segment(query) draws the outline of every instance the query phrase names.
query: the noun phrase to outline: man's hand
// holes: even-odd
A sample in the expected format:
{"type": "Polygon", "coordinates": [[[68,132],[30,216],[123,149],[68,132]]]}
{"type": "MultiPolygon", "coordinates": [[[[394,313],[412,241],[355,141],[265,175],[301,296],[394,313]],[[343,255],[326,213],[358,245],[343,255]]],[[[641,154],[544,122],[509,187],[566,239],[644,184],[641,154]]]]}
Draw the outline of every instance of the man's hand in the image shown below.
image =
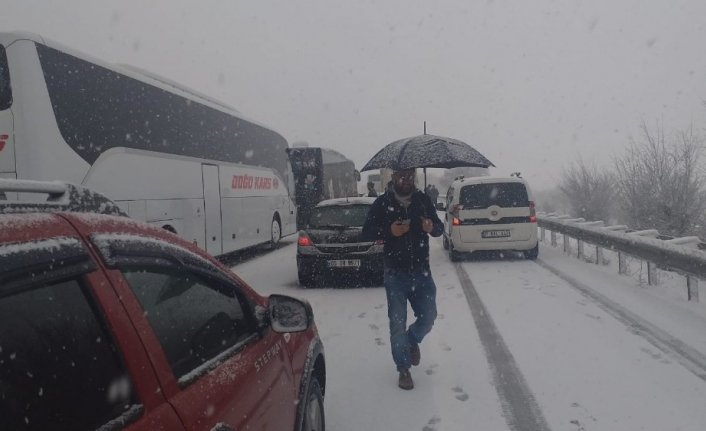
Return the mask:
{"type": "Polygon", "coordinates": [[[399,237],[405,234],[409,231],[409,225],[405,224],[400,221],[395,221],[391,226],[391,230],[392,234],[396,237],[399,237]]]}
{"type": "Polygon", "coordinates": [[[422,228],[426,233],[430,233],[433,229],[433,223],[432,219],[423,217],[421,217],[422,228]]]}

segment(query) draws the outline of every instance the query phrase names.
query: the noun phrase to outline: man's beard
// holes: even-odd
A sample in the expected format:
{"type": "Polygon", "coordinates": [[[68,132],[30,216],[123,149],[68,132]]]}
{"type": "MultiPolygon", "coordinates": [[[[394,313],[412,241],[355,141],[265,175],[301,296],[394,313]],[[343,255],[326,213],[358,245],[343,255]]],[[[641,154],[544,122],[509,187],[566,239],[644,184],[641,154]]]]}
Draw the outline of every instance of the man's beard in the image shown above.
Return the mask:
{"type": "Polygon", "coordinates": [[[414,188],[413,184],[407,185],[409,184],[394,184],[393,187],[396,193],[401,196],[405,196],[409,195],[413,192],[414,188]]]}

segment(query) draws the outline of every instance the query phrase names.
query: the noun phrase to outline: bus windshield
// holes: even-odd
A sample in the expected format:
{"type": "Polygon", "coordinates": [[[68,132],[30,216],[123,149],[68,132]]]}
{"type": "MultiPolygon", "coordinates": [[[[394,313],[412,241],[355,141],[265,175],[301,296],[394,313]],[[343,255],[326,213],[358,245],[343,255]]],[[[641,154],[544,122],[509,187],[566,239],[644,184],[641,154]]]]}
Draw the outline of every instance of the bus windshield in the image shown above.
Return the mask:
{"type": "Polygon", "coordinates": [[[9,108],[12,103],[12,95],[10,83],[9,69],[6,55],[4,46],[0,45],[0,110],[4,110],[9,108]]]}

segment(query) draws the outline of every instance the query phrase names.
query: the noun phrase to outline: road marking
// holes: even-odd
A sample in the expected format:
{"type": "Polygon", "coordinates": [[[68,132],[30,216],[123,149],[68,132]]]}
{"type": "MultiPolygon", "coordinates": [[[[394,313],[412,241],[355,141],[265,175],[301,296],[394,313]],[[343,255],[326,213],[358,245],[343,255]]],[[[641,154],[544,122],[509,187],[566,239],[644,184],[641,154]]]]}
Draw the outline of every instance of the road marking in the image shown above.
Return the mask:
{"type": "Polygon", "coordinates": [[[469,276],[460,263],[455,263],[455,268],[463,289],[477,328],[491,372],[495,388],[500,399],[503,416],[511,431],[550,431],[550,427],[546,421],[528,385],[488,311],[484,306],[469,276]]]}
{"type": "Polygon", "coordinates": [[[634,333],[642,337],[651,344],[677,361],[702,380],[706,381],[706,356],[668,333],[635,314],[603,295],[554,267],[539,259],[535,263],[562,279],[586,297],[596,302],[599,307],[625,325],[634,333]]]}

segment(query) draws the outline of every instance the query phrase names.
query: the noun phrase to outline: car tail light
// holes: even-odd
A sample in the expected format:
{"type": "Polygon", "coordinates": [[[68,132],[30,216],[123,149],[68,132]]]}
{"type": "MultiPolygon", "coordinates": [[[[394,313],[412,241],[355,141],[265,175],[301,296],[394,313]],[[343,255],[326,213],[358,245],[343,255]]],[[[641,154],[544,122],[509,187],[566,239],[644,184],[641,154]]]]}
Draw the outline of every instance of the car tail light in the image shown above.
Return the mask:
{"type": "Polygon", "coordinates": [[[301,246],[312,246],[314,245],[310,238],[307,235],[303,234],[305,235],[300,235],[298,239],[298,245],[301,246]]]}
{"type": "Polygon", "coordinates": [[[529,222],[532,223],[536,223],[537,221],[535,205],[536,204],[532,201],[530,201],[529,204],[530,211],[529,222]]]}
{"type": "Polygon", "coordinates": [[[0,134],[0,150],[1,152],[4,148],[6,144],[6,140],[10,139],[9,138],[9,135],[5,134],[0,134]]]}
{"type": "Polygon", "coordinates": [[[454,217],[452,222],[453,226],[460,226],[461,222],[459,221],[461,220],[456,217],[454,217]]]}
{"type": "Polygon", "coordinates": [[[385,241],[380,239],[376,240],[374,242],[375,245],[383,245],[385,241]]]}

